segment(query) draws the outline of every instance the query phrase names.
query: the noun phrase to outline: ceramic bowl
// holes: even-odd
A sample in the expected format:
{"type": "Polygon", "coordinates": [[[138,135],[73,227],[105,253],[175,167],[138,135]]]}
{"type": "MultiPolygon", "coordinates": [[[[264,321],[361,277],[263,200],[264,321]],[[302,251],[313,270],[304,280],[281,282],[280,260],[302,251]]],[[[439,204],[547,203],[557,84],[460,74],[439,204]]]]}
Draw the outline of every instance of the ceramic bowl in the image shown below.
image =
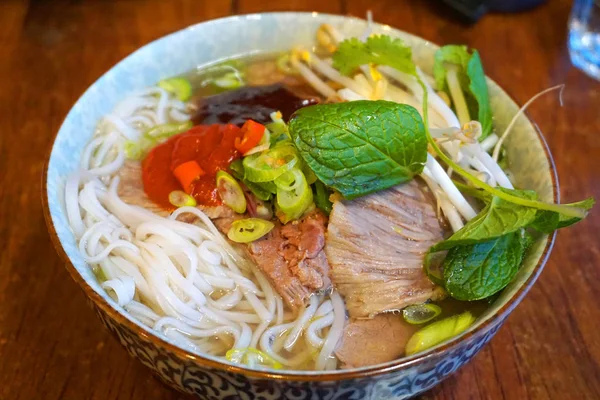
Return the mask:
{"type": "MultiPolygon", "coordinates": [[[[177,347],[166,338],[134,320],[104,292],[80,254],[68,223],[63,200],[65,177],[78,168],[79,157],[84,146],[92,136],[96,122],[130,92],[152,85],[161,79],[179,74],[201,65],[249,53],[283,51],[296,44],[312,45],[319,24],[330,23],[350,35],[358,35],[366,28],[366,22],[360,19],[315,13],[266,13],[230,17],[206,22],[184,29],[144,46],[113,67],[87,90],[70,110],[55,139],[44,177],[44,202],[47,225],[55,245],[73,279],[79,284],[89,302],[104,324],[134,356],[172,387],[208,399],[384,399],[404,399],[430,389],[467,362],[491,339],[540,274],[552,246],[553,237],[543,237],[534,244],[517,277],[469,331],[424,353],[384,364],[364,368],[323,373],[250,370],[214,357],[196,355],[177,347]]],[[[557,181],[551,157],[543,138],[526,117],[520,117],[506,144],[509,164],[516,186],[536,190],[544,201],[558,201],[557,181]]],[[[412,46],[415,60],[426,72],[430,72],[436,45],[385,25],[374,25],[375,32],[398,36],[412,46]]],[[[518,110],[518,105],[490,79],[489,86],[497,131],[502,131],[518,110]]]]}

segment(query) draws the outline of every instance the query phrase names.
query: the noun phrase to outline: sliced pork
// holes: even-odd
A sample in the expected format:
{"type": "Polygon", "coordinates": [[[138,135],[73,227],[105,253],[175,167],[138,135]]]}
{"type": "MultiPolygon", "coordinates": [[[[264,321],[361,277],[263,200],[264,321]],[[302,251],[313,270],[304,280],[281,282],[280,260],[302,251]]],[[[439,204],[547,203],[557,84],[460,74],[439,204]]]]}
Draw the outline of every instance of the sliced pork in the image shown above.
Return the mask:
{"type": "Polygon", "coordinates": [[[405,322],[400,314],[387,313],[378,315],[371,319],[352,319],[346,326],[341,340],[335,353],[340,363],[341,368],[356,368],[378,364],[398,359],[404,354],[406,344],[411,336],[419,328],[405,322]]]}
{"type": "Polygon", "coordinates": [[[345,298],[346,306],[351,317],[371,317],[379,313],[401,309],[409,305],[437,299],[443,296],[443,290],[435,286],[423,273],[423,259],[428,248],[443,239],[443,227],[437,217],[433,200],[422,184],[414,181],[350,201],[336,201],[330,216],[325,250],[331,269],[331,278],[336,288],[345,298]]]}
{"type": "Polygon", "coordinates": [[[248,252],[257,265],[269,279],[275,289],[282,297],[287,304],[294,309],[304,305],[308,298],[312,293],[329,289],[331,282],[328,275],[329,265],[323,249],[325,242],[325,227],[326,219],[323,214],[318,211],[314,211],[301,219],[284,225],[277,222],[275,228],[266,236],[248,245],[248,252]]]}

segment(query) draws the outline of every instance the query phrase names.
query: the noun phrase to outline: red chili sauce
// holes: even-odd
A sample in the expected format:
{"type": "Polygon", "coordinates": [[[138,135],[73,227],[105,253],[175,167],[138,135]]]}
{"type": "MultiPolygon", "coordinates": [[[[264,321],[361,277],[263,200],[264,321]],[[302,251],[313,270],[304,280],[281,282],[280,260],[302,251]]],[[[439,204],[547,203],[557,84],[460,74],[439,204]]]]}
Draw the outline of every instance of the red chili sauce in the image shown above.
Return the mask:
{"type": "Polygon", "coordinates": [[[281,84],[241,88],[237,90],[199,99],[198,110],[192,121],[197,125],[188,131],[175,136],[152,149],[142,163],[144,190],[151,200],[168,210],[176,209],[167,198],[173,190],[184,190],[172,172],[177,166],[185,162],[195,160],[205,173],[192,187],[191,194],[200,205],[211,206],[222,204],[216,189],[216,173],[220,170],[227,170],[231,162],[242,156],[234,147],[235,138],[243,136],[240,127],[248,118],[263,124],[269,122],[271,112],[280,110],[286,120],[299,108],[318,103],[318,99],[300,97],[281,84]]]}
{"type": "Polygon", "coordinates": [[[233,124],[214,124],[212,125],[199,125],[192,128],[188,131],[175,136],[152,149],[142,163],[143,170],[142,175],[145,192],[151,200],[168,210],[176,208],[168,200],[169,193],[175,190],[183,190],[179,181],[175,178],[173,171],[177,166],[185,162],[195,160],[205,173],[193,185],[190,193],[200,205],[213,206],[222,204],[216,189],[216,173],[220,170],[227,170],[231,162],[241,157],[241,153],[234,147],[235,138],[242,137],[241,129],[233,124]]]}

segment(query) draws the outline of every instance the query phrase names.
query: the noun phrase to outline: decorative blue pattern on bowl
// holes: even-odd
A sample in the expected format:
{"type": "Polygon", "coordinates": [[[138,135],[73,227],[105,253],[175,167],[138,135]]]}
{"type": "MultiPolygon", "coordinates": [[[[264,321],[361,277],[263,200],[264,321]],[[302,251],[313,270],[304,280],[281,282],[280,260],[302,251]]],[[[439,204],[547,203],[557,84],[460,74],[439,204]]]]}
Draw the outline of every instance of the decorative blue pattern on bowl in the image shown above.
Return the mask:
{"type": "MultiPolygon", "coordinates": [[[[115,66],[88,89],[69,112],[56,138],[46,172],[46,191],[47,221],[53,240],[73,277],[81,286],[104,324],[113,332],[132,355],[138,358],[169,384],[178,389],[208,399],[308,399],[315,398],[338,399],[403,399],[429,389],[472,358],[483,345],[489,341],[538,275],[548,254],[551,240],[541,240],[534,247],[518,277],[471,331],[461,338],[439,346],[428,353],[374,367],[323,374],[314,372],[270,373],[246,370],[210,356],[202,357],[190,354],[172,345],[167,339],[130,318],[101,288],[80,254],[67,220],[63,199],[65,177],[77,170],[82,150],[91,137],[98,121],[129,93],[152,85],[163,78],[180,74],[196,67],[228,58],[259,52],[283,51],[295,44],[310,45],[320,23],[330,23],[350,35],[359,35],[366,26],[365,20],[313,13],[272,13],[232,17],[202,23],[174,33],[141,48],[115,66]]],[[[527,119],[523,117],[519,121],[507,145],[511,167],[520,186],[538,190],[547,201],[556,196],[553,172],[543,141],[527,119]],[[531,144],[526,147],[513,145],[516,141],[531,144]]],[[[400,36],[414,47],[414,58],[425,71],[430,70],[436,45],[383,25],[375,25],[375,31],[400,36]]],[[[503,91],[490,81],[490,89],[497,127],[504,127],[518,108],[503,91]]]]}

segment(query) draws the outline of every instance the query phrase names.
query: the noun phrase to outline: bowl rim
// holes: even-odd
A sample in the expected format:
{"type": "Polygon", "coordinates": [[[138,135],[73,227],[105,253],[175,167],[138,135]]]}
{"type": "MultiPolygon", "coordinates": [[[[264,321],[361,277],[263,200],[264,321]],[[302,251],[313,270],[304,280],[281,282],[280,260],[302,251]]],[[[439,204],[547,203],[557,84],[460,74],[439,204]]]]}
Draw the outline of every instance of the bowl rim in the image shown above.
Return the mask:
{"type": "MultiPolygon", "coordinates": [[[[42,175],[41,192],[44,219],[53,245],[69,274],[84,292],[89,300],[119,325],[124,325],[126,329],[145,340],[170,353],[178,358],[205,368],[211,368],[221,371],[240,374],[252,378],[282,381],[339,381],[377,376],[409,368],[422,362],[439,356],[458,347],[463,341],[486,332],[506,318],[522,300],[540,275],[550,255],[556,239],[556,231],[547,236],[543,251],[531,274],[504,305],[488,318],[471,330],[427,351],[378,365],[352,369],[320,372],[292,371],[257,370],[192,353],[171,343],[155,334],[144,329],[126,317],[94,290],[77,270],[64,249],[56,231],[49,208],[48,189],[48,171],[50,160],[59,129],[55,133],[45,159],[42,175]]],[[[125,59],[133,55],[138,51],[159,41],[185,30],[197,27],[208,22],[224,22],[233,21],[241,17],[258,19],[266,15],[277,16],[310,15],[363,20],[356,17],[337,14],[313,12],[291,12],[267,12],[232,15],[203,21],[164,35],[134,50],[105,72],[105,74],[125,59]]],[[[547,142],[540,129],[524,112],[526,117],[533,127],[541,144],[548,162],[552,185],[554,202],[558,203],[560,199],[560,191],[556,166],[547,142]]],[[[403,33],[426,41],[439,47],[436,43],[397,28],[392,28],[403,33]]],[[[519,105],[508,92],[494,82],[503,94],[514,103],[519,105]]],[[[74,104],[76,104],[89,89],[100,77],[83,92],[74,104]]],[[[72,109],[70,108],[61,124],[61,128],[72,109]]]]}

